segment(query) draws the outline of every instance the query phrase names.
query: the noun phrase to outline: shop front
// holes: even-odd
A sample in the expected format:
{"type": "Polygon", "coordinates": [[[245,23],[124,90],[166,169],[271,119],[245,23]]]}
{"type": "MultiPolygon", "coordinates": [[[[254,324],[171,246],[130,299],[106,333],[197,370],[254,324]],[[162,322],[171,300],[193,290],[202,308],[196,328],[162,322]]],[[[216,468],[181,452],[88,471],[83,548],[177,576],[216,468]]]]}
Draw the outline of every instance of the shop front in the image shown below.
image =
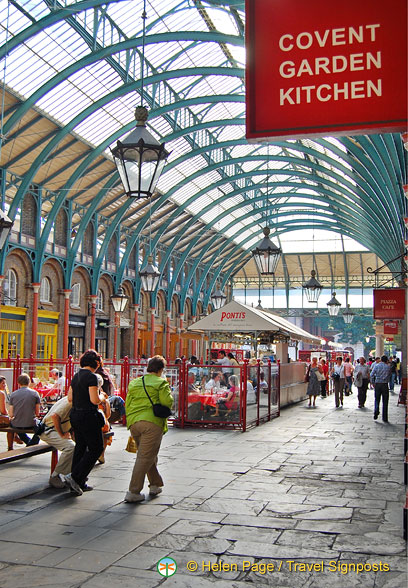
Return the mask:
{"type": "Polygon", "coordinates": [[[25,324],[27,309],[13,306],[1,305],[0,332],[0,359],[9,357],[24,356],[25,324]]]}
{"type": "Polygon", "coordinates": [[[68,355],[70,355],[77,360],[85,350],[85,339],[86,317],[78,316],[74,315],[70,315],[69,318],[68,350],[68,355]]]}
{"type": "Polygon", "coordinates": [[[39,310],[38,315],[37,344],[37,359],[48,359],[52,356],[56,358],[57,352],[58,320],[59,316],[59,312],[39,310]]]}

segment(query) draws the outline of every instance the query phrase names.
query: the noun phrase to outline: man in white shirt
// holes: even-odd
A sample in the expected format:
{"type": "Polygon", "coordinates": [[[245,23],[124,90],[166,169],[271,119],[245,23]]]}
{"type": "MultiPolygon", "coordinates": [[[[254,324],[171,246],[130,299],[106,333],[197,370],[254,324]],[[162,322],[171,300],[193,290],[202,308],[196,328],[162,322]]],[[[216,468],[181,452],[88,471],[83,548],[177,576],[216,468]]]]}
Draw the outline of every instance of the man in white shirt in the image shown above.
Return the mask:
{"type": "Polygon", "coordinates": [[[231,363],[230,359],[227,356],[225,351],[220,349],[219,354],[219,358],[217,361],[218,364],[224,366],[228,366],[228,368],[224,367],[222,368],[222,372],[224,377],[225,385],[228,385],[228,377],[232,374],[231,363]]]}
{"type": "Polygon", "coordinates": [[[65,378],[62,373],[56,369],[52,369],[50,372],[50,376],[54,381],[54,383],[49,392],[48,395],[49,396],[51,391],[55,391],[56,393],[57,394],[52,394],[60,398],[64,394],[65,386],[65,378]]]}

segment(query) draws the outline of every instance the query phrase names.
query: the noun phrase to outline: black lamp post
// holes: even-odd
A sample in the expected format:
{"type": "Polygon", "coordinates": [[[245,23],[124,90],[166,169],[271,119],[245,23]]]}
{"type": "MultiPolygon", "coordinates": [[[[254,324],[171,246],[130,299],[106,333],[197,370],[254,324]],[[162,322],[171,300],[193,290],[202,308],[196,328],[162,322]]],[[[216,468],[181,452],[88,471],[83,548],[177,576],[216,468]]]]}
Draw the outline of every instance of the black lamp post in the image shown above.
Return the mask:
{"type": "Polygon", "coordinates": [[[275,245],[269,238],[270,230],[268,227],[263,228],[264,238],[260,241],[252,252],[258,271],[260,275],[271,275],[275,273],[277,266],[279,260],[282,252],[280,248],[275,245]]]}
{"type": "Polygon", "coordinates": [[[116,146],[111,151],[127,196],[137,198],[151,198],[164,166],[169,153],[166,151],[164,143],[159,143],[151,134],[147,129],[145,125],[148,117],[148,110],[143,106],[138,106],[135,111],[135,116],[137,123],[136,129],[129,134],[122,142],[118,140],[116,146]]]}
{"type": "Polygon", "coordinates": [[[316,271],[312,269],[311,274],[311,278],[301,287],[304,289],[307,299],[309,303],[317,303],[319,297],[323,287],[318,281],[315,276],[316,276],[316,271]]]}
{"type": "Polygon", "coordinates": [[[117,354],[118,331],[120,327],[120,314],[125,310],[129,297],[125,295],[123,288],[120,286],[116,294],[110,297],[114,310],[114,345],[113,358],[116,362],[117,354]]]}
{"type": "Polygon", "coordinates": [[[4,246],[6,241],[11,231],[13,224],[14,224],[12,220],[0,209],[0,249],[1,251],[4,246]]]}
{"type": "Polygon", "coordinates": [[[338,315],[341,304],[335,297],[336,296],[336,292],[332,292],[332,297],[331,299],[327,304],[329,316],[336,316],[338,315]]]}
{"type": "Polygon", "coordinates": [[[211,295],[211,300],[213,304],[215,310],[217,310],[221,308],[225,304],[226,300],[226,296],[222,290],[220,288],[218,284],[217,285],[215,292],[211,295]]]}

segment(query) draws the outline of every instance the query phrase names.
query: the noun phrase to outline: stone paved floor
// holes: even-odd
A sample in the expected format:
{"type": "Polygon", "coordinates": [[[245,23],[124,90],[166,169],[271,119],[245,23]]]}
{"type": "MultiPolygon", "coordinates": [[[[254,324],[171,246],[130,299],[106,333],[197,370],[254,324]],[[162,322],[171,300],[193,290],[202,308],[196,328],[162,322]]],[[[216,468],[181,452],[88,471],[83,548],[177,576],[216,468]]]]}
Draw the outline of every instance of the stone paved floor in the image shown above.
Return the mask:
{"type": "Polygon", "coordinates": [[[2,529],[0,544],[0,588],[27,588],[46,586],[101,588],[152,588],[166,583],[168,588],[207,588],[217,583],[217,588],[242,588],[272,586],[283,588],[406,588],[406,544],[402,538],[402,508],[405,491],[403,484],[403,408],[397,406],[397,395],[391,396],[389,425],[373,420],[371,391],[367,409],[357,410],[356,393],[345,399],[345,408],[335,410],[333,397],[318,400],[317,409],[307,409],[305,403],[283,410],[280,418],[246,433],[171,429],[165,437],[160,457],[160,468],[166,484],[163,494],[142,504],[132,505],[123,502],[134,458],[123,450],[128,436],[124,427],[115,426],[115,441],[108,450],[106,464],[95,468],[91,475],[94,491],[75,498],[67,492],[46,488],[50,456],[46,455],[2,467],[0,471],[0,506],[2,529]],[[157,561],[166,556],[172,557],[179,565],[176,574],[165,580],[156,570],[157,561]],[[187,566],[194,567],[196,561],[197,571],[188,571],[187,566]]]}

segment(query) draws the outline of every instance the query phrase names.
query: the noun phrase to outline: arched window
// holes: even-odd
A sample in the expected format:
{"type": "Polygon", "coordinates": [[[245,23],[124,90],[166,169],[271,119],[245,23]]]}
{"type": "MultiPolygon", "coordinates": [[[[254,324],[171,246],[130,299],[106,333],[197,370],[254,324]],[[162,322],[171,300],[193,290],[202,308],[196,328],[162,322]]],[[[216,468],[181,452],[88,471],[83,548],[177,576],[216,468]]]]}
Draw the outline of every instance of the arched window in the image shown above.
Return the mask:
{"type": "Polygon", "coordinates": [[[78,308],[80,307],[80,285],[79,283],[75,283],[72,287],[71,295],[71,307],[78,308]]]}
{"type": "Polygon", "coordinates": [[[51,290],[50,281],[47,277],[43,277],[41,281],[40,290],[40,302],[44,302],[47,303],[51,302],[51,290]]]}
{"type": "Polygon", "coordinates": [[[6,305],[15,306],[17,305],[17,276],[13,269],[8,269],[3,285],[4,298],[4,302],[6,305]]]}
{"type": "Polygon", "coordinates": [[[103,291],[100,289],[98,289],[96,304],[96,310],[100,312],[104,312],[104,298],[103,291]]]}

